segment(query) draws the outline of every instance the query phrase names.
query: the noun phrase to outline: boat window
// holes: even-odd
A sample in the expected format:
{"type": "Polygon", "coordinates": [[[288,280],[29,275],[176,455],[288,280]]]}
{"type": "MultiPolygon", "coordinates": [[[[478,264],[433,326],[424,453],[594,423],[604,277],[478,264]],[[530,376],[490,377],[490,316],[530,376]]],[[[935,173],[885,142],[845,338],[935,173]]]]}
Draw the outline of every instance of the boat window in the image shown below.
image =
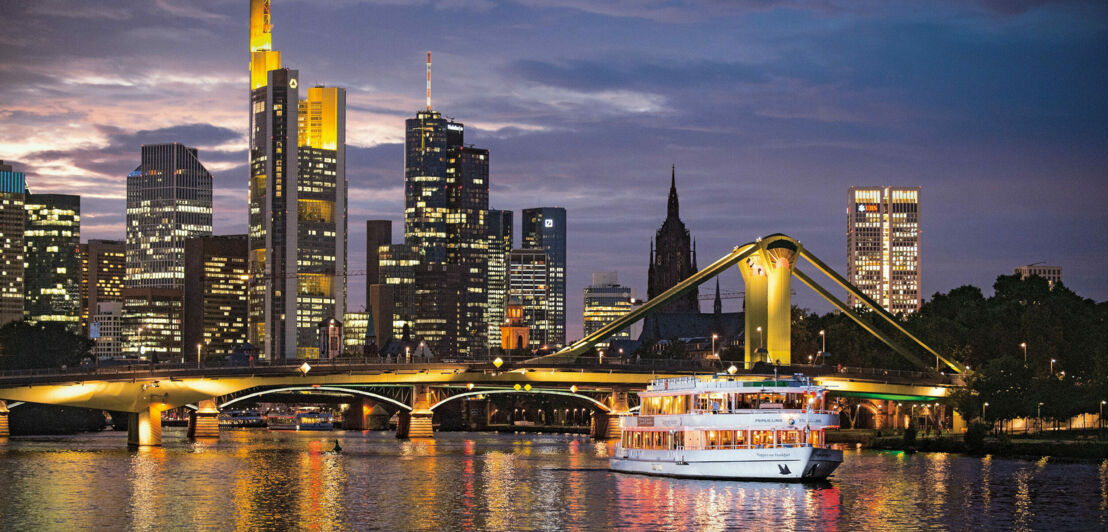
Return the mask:
{"type": "Polygon", "coordinates": [[[751,431],[751,445],[757,448],[768,448],[774,446],[774,436],[773,431],[761,430],[757,431],[751,431]]]}
{"type": "Polygon", "coordinates": [[[782,431],[778,433],[779,443],[789,446],[799,445],[801,442],[800,431],[794,430],[789,430],[787,431],[782,431]]]}

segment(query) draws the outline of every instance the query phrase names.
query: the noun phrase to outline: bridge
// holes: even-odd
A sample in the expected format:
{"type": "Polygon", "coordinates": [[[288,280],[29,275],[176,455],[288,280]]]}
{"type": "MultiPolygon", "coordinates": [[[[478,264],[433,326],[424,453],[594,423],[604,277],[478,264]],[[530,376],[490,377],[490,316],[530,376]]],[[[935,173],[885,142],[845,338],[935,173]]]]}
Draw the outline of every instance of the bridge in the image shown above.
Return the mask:
{"type": "Polygon", "coordinates": [[[803,249],[799,242],[784,235],[773,235],[736,247],[731,253],[611,324],[552,355],[522,360],[415,363],[359,359],[279,361],[247,367],[199,368],[195,366],[154,365],[62,371],[56,369],[0,374],[0,437],[8,436],[8,412],[26,402],[128,412],[130,445],[160,445],[162,411],[186,406],[193,409],[189,434],[196,437],[219,437],[218,410],[246,399],[272,394],[301,391],[359,396],[399,412],[398,437],[433,437],[432,418],[435,410],[448,402],[468,397],[506,393],[543,394],[572,398],[594,411],[592,433],[597,438],[618,437],[618,417],[632,411],[637,391],[642,391],[653,379],[718,373],[733,379],[752,380],[802,375],[829,389],[832,397],[860,399],[888,425],[898,425],[901,417],[893,405],[901,401],[932,401],[946,397],[961,384],[962,365],[939,354],[906,331],[887,312],[803,249]],[[743,368],[703,366],[699,361],[605,361],[583,357],[592,346],[732,266],[740,267],[746,286],[746,330],[762,329],[766,342],[764,348],[747,343],[743,368]],[[790,342],[791,296],[790,278],[795,276],[923,371],[913,372],[793,364],[790,342]],[[950,375],[933,372],[913,351],[877,329],[798,269],[796,262],[803,257],[917,345],[953,370],[950,375]]]}

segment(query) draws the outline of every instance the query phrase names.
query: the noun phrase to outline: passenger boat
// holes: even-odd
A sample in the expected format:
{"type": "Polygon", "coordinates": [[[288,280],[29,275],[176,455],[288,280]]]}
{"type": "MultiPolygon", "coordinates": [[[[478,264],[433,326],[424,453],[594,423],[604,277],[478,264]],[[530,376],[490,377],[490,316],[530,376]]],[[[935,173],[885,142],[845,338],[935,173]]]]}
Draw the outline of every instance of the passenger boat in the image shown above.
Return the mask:
{"type": "Polygon", "coordinates": [[[235,410],[219,414],[219,424],[221,428],[242,428],[263,427],[267,426],[266,419],[256,410],[235,410]]]}
{"type": "Polygon", "coordinates": [[[292,431],[296,430],[305,431],[309,430],[320,431],[332,431],[334,426],[332,414],[327,412],[315,411],[307,412],[285,413],[274,413],[266,416],[266,422],[269,430],[288,430],[292,431]]]}
{"type": "Polygon", "coordinates": [[[679,477],[792,481],[825,480],[842,462],[842,451],[829,448],[825,442],[825,429],[838,427],[838,413],[825,409],[826,390],[799,378],[751,381],[724,374],[654,380],[640,396],[642,400],[639,414],[620,417],[621,438],[609,463],[612,471],[679,477]]]}

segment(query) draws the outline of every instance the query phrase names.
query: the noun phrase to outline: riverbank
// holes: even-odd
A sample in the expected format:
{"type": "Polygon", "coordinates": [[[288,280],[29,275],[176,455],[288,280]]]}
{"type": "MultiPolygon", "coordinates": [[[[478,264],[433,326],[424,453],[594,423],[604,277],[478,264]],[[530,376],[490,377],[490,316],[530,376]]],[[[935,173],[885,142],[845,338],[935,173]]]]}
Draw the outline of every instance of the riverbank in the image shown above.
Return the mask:
{"type": "Polygon", "coordinates": [[[961,435],[917,438],[913,445],[907,445],[902,435],[875,437],[867,447],[874,449],[932,452],[964,453],[974,455],[990,455],[1003,457],[1037,459],[1045,457],[1056,459],[1099,461],[1108,459],[1108,440],[1068,439],[999,438],[987,437],[978,448],[968,445],[961,435]]]}

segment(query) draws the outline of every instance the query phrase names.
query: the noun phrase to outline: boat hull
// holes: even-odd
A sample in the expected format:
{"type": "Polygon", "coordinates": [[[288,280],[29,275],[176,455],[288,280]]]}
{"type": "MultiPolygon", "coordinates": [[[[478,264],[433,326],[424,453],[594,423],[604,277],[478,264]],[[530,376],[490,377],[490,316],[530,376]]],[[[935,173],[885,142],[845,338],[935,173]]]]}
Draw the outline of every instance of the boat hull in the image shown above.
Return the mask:
{"type": "Polygon", "coordinates": [[[697,451],[667,450],[619,449],[616,456],[610,459],[610,469],[619,472],[687,478],[788,481],[809,481],[826,479],[842,462],[842,451],[824,448],[799,447],[793,448],[745,449],[697,451]]]}

